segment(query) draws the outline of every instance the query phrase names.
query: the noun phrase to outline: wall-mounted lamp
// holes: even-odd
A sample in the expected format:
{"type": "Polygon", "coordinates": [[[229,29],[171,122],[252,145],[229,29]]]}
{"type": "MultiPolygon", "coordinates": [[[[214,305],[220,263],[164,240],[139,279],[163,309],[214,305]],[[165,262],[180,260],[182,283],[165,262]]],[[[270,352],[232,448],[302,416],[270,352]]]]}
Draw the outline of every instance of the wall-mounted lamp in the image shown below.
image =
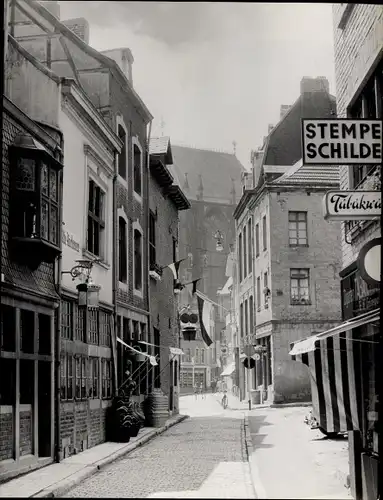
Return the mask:
{"type": "Polygon", "coordinates": [[[62,271],[62,274],[70,274],[73,281],[81,276],[85,276],[85,281],[76,286],[78,293],[78,306],[81,307],[91,309],[97,309],[99,306],[99,292],[101,288],[99,285],[96,285],[92,282],[91,275],[92,268],[94,263],[99,261],[99,259],[95,259],[91,261],[87,260],[77,260],[77,264],[68,271],[62,271]]]}

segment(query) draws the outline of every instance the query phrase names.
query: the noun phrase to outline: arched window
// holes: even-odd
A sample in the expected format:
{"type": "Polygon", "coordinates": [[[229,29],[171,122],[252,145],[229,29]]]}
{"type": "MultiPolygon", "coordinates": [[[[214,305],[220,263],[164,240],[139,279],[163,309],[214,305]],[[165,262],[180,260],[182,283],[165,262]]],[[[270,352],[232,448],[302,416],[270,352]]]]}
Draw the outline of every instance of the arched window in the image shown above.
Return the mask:
{"type": "Polygon", "coordinates": [[[119,281],[125,283],[127,282],[127,235],[126,224],[125,220],[121,217],[119,217],[119,262],[118,260],[119,266],[119,281]]]}
{"type": "Polygon", "coordinates": [[[124,128],[120,125],[118,125],[118,136],[123,143],[123,148],[122,146],[121,152],[118,157],[118,172],[121,177],[125,179],[126,179],[127,170],[126,165],[126,134],[124,128]]]}

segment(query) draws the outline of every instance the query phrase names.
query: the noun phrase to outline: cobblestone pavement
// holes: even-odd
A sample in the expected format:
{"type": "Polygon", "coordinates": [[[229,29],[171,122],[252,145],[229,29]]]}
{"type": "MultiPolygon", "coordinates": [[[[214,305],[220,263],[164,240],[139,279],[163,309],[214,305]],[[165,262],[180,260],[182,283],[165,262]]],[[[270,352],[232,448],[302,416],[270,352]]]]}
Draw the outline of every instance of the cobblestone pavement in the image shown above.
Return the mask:
{"type": "Polygon", "coordinates": [[[215,398],[208,396],[197,400],[192,396],[181,398],[181,413],[187,413],[192,417],[171,428],[147,444],[107,467],[67,493],[64,497],[110,497],[131,498],[160,497],[231,498],[255,498],[252,486],[243,437],[243,415],[237,415],[241,412],[225,412],[215,398]]]}

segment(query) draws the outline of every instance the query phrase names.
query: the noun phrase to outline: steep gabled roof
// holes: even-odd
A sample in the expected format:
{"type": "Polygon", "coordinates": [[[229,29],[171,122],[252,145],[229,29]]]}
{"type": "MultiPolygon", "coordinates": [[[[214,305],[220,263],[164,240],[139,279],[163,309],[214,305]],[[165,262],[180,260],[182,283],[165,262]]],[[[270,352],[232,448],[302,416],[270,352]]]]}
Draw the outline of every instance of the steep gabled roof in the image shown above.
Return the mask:
{"type": "Polygon", "coordinates": [[[272,182],[272,184],[295,185],[314,185],[316,186],[334,184],[334,185],[339,184],[339,167],[335,165],[323,165],[319,166],[307,165],[303,165],[302,158],[284,174],[272,182]]]}
{"type": "Polygon", "coordinates": [[[166,155],[166,164],[169,165],[173,164],[172,148],[170,143],[170,139],[167,135],[163,137],[151,137],[149,143],[149,151],[150,155],[166,155]]]}
{"type": "Polygon", "coordinates": [[[205,201],[212,202],[230,204],[236,204],[240,198],[241,194],[241,175],[245,170],[243,166],[239,161],[234,154],[220,152],[172,145],[173,161],[173,165],[171,169],[178,181],[190,200],[197,200],[201,199],[205,201]]]}

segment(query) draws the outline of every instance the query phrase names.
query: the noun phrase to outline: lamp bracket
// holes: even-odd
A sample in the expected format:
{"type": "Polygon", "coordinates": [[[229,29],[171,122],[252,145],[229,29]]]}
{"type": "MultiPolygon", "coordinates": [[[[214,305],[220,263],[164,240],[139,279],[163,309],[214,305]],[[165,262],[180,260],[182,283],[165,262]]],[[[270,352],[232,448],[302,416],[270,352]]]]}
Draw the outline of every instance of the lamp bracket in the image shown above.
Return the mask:
{"type": "Polygon", "coordinates": [[[96,258],[92,260],[83,259],[75,260],[78,264],[74,266],[68,271],[62,271],[61,274],[70,274],[72,277],[73,282],[76,278],[78,278],[81,274],[85,274],[86,278],[86,282],[89,282],[92,269],[94,263],[99,262],[102,260],[96,258]]]}

